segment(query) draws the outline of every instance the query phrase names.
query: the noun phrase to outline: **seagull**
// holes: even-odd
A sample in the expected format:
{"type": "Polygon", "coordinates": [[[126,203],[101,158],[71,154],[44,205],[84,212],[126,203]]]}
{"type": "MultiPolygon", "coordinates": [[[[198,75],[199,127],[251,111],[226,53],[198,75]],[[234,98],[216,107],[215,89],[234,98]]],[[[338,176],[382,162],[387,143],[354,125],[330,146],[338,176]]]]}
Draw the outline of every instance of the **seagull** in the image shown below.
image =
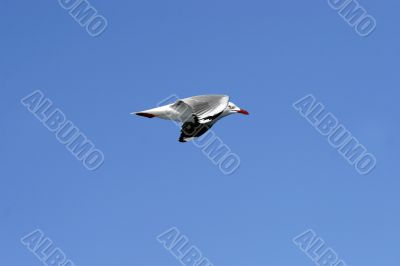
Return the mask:
{"type": "Polygon", "coordinates": [[[229,101],[229,96],[225,95],[202,95],[198,96],[194,96],[182,99],[179,99],[174,103],[151,109],[139,112],[131,113],[148,118],[153,118],[155,117],[163,119],[176,121],[182,123],[179,142],[187,142],[192,140],[197,137],[199,137],[209,130],[216,122],[222,118],[231,114],[240,113],[240,114],[249,115],[249,112],[236,106],[235,104],[229,101]]]}

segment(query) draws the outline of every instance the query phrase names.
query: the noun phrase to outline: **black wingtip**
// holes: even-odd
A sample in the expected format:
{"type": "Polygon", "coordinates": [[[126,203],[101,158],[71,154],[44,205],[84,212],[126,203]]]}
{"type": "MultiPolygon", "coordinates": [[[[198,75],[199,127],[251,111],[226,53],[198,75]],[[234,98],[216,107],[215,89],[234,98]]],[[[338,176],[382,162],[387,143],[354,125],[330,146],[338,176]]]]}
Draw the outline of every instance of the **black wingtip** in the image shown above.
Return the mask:
{"type": "Polygon", "coordinates": [[[140,112],[135,113],[136,115],[145,117],[150,118],[156,117],[155,116],[155,115],[148,113],[140,112]]]}

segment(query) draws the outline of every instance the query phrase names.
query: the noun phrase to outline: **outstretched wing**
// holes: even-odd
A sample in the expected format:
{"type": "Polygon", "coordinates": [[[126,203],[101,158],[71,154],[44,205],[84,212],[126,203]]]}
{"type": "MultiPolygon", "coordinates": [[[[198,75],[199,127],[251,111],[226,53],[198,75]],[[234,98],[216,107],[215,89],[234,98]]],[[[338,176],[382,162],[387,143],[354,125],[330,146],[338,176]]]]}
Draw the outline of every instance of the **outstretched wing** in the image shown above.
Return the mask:
{"type": "Polygon", "coordinates": [[[199,96],[196,96],[183,99],[178,101],[174,104],[178,107],[182,108],[182,103],[184,103],[198,119],[199,123],[203,124],[211,121],[224,111],[227,106],[229,102],[229,96],[225,95],[203,95],[199,96]]]}

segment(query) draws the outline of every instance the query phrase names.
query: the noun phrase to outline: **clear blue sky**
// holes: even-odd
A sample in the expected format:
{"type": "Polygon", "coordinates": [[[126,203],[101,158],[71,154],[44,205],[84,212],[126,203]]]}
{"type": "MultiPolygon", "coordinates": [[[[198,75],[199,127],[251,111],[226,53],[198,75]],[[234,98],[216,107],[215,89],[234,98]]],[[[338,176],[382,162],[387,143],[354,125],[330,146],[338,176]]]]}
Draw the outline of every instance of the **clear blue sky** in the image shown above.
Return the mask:
{"type": "Polygon", "coordinates": [[[92,4],[108,19],[109,27],[99,38],[92,38],[59,6],[58,1],[19,1],[3,0],[0,9],[1,55],[0,62],[1,114],[0,243],[0,265],[43,265],[18,240],[38,227],[79,266],[139,265],[144,266],[172,266],[181,264],[156,241],[157,235],[173,226],[177,227],[217,266],[306,266],[314,263],[292,243],[291,239],[310,227],[351,266],[399,265],[398,242],[400,236],[398,151],[400,127],[398,122],[399,74],[399,2],[394,0],[383,1],[359,0],[377,20],[377,30],[367,38],[359,37],[325,1],[226,1],[115,1],[91,0],[92,4]],[[219,122],[213,129],[242,160],[239,170],[231,176],[225,176],[191,143],[178,143],[179,128],[167,121],[131,116],[130,112],[150,108],[172,93],[187,97],[193,94],[230,94],[232,102],[250,111],[250,116],[232,116],[219,122]],[[317,131],[292,108],[292,102],[311,92],[378,158],[377,168],[370,175],[360,176],[327,142],[317,131]],[[87,171],[21,103],[20,99],[36,89],[42,90],[105,154],[105,164],[96,172],[87,171]]]}

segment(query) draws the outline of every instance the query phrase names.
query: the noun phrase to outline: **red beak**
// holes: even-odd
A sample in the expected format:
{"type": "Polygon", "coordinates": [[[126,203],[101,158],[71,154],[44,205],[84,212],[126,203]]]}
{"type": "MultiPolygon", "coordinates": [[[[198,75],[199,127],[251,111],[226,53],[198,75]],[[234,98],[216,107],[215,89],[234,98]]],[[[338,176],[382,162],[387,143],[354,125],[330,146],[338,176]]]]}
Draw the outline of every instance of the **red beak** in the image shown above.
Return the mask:
{"type": "Polygon", "coordinates": [[[249,112],[243,109],[241,109],[238,111],[237,112],[245,115],[249,115],[249,112]]]}

